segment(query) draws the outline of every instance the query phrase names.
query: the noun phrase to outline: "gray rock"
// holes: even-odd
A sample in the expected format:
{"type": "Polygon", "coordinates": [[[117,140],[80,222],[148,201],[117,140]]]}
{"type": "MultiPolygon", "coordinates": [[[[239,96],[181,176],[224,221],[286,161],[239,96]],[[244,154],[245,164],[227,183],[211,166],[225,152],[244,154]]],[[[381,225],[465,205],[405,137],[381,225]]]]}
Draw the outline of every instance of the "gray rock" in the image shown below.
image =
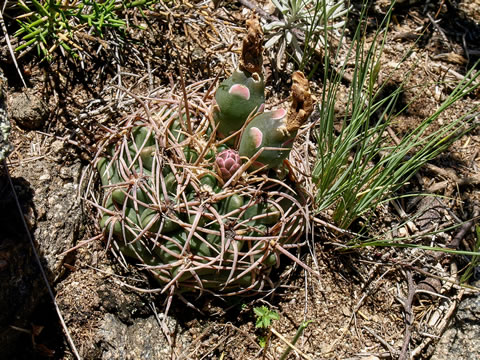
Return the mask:
{"type": "MultiPolygon", "coordinates": [[[[460,304],[459,309],[457,313],[457,317],[458,321],[462,323],[463,325],[467,325],[471,324],[478,325],[480,331],[480,294],[474,297],[468,298],[460,304]]],[[[480,341],[480,336],[479,339],[480,341]]]]}
{"type": "Polygon", "coordinates": [[[10,94],[8,104],[9,118],[22,128],[31,130],[40,129],[44,124],[48,117],[48,108],[46,104],[37,93],[30,89],[26,89],[25,91],[10,94]]]}
{"type": "Polygon", "coordinates": [[[448,328],[437,345],[431,358],[433,360],[445,360],[449,359],[464,360],[473,360],[480,359],[480,296],[478,293],[476,296],[470,297],[463,300],[460,304],[455,317],[453,321],[448,328]]]}
{"type": "MultiPolygon", "coordinates": [[[[145,319],[137,319],[133,325],[128,326],[123,323],[115,316],[111,314],[106,314],[103,319],[102,323],[97,335],[101,339],[102,355],[102,359],[106,360],[117,359],[134,359],[157,360],[170,358],[170,347],[160,328],[161,327],[153,315],[145,319]]],[[[174,321],[169,322],[174,326],[174,321]]]]}
{"type": "MultiPolygon", "coordinates": [[[[73,272],[60,283],[57,288],[59,306],[62,312],[75,344],[77,344],[81,358],[85,360],[114,359],[136,359],[157,360],[170,359],[171,347],[163,333],[161,326],[152,312],[151,307],[153,299],[147,294],[138,293],[124,288],[113,282],[111,275],[119,270],[115,263],[111,269],[109,258],[105,257],[96,265],[103,270],[98,272],[92,267],[73,272]]],[[[183,351],[192,341],[189,331],[182,329],[181,325],[171,316],[167,316],[165,323],[170,335],[175,338],[173,341],[176,351],[183,351]]],[[[90,253],[97,245],[91,244],[92,249],[85,249],[79,250],[85,254],[90,253]]],[[[159,320],[163,319],[163,314],[159,314],[159,320]]]]}
{"type": "Polygon", "coordinates": [[[33,218],[30,225],[34,228],[34,237],[38,245],[38,249],[45,263],[51,281],[56,281],[63,273],[64,269],[63,264],[67,255],[61,254],[73,246],[80,235],[82,214],[78,192],[78,184],[80,176],[80,163],[76,162],[69,166],[59,164],[50,158],[45,158],[41,161],[27,162],[23,166],[14,168],[13,175],[25,179],[30,185],[34,191],[33,204],[33,218]],[[59,176],[60,173],[69,175],[65,179],[59,176]]]}

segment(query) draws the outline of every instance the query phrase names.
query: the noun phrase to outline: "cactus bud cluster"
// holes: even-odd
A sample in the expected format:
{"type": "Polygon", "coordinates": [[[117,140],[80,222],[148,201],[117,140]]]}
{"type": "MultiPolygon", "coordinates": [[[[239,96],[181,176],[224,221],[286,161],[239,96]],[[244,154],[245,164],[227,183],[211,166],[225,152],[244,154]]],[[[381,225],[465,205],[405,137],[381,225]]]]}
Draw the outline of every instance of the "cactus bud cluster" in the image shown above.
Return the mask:
{"type": "Polygon", "coordinates": [[[271,168],[280,166],[287,157],[289,153],[298,130],[308,118],[313,110],[313,105],[315,98],[311,95],[308,84],[308,81],[301,72],[295,72],[292,78],[293,82],[292,91],[292,103],[288,111],[282,108],[255,116],[247,125],[242,135],[239,150],[240,155],[251,158],[258,154],[253,164],[253,168],[271,168]]]}
{"type": "MultiPolygon", "coordinates": [[[[239,140],[239,156],[250,158],[256,157],[253,162],[253,168],[272,168],[279,167],[288,156],[298,130],[305,122],[313,111],[315,97],[311,94],[308,81],[301,72],[295,72],[292,77],[292,102],[288,111],[282,108],[268,112],[263,112],[265,99],[262,72],[262,58],[261,53],[258,49],[263,35],[257,22],[251,21],[248,33],[243,43],[242,54],[239,69],[219,85],[215,95],[216,103],[213,108],[213,117],[218,126],[218,132],[221,137],[228,137],[243,128],[239,140]]],[[[230,140],[230,144],[235,142],[230,140]]]]}

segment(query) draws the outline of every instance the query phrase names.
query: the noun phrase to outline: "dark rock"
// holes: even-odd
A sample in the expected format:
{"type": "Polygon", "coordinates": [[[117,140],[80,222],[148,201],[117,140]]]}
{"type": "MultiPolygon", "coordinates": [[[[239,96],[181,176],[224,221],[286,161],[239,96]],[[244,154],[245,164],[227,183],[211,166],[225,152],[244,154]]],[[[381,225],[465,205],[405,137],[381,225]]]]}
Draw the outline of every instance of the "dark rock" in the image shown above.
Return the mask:
{"type": "MultiPolygon", "coordinates": [[[[31,329],[31,317],[35,309],[46,293],[46,287],[40,275],[39,269],[32,252],[32,248],[30,243],[14,198],[9,181],[3,166],[0,166],[0,216],[2,227],[0,238],[0,354],[2,359],[20,359],[23,352],[31,348],[31,337],[28,333],[31,329]]],[[[27,183],[21,179],[13,179],[14,187],[25,189],[20,194],[20,201],[26,208],[31,201],[32,192],[27,183]]]]}
{"type": "MultiPolygon", "coordinates": [[[[60,277],[65,269],[63,265],[69,255],[63,253],[74,245],[77,237],[81,236],[80,229],[82,214],[77,192],[80,173],[80,163],[77,162],[68,167],[69,180],[64,180],[57,176],[60,166],[54,159],[46,157],[34,162],[26,162],[12,169],[10,174],[21,206],[21,213],[17,208],[17,204],[4,168],[0,166],[0,218],[2,222],[2,229],[0,235],[0,358],[19,359],[29,359],[37,350],[31,333],[32,326],[46,326],[44,333],[57,330],[58,320],[54,311],[48,319],[40,319],[41,315],[53,307],[27,232],[31,231],[36,249],[51,285],[60,277]],[[27,228],[25,228],[22,217],[26,220],[27,228]]],[[[60,348],[63,337],[60,331],[54,336],[59,336],[55,348],[60,348]]]]}

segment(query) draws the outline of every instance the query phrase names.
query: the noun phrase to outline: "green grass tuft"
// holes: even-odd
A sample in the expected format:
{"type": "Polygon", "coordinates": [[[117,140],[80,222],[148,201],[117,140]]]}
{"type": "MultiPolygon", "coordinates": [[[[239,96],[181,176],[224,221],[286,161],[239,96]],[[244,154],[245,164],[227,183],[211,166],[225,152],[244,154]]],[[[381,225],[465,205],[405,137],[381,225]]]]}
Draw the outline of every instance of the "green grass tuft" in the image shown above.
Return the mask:
{"type": "MultiPolygon", "coordinates": [[[[432,125],[438,117],[456,102],[472,93],[479,85],[478,79],[480,72],[476,71],[479,63],[475,64],[436,111],[413,129],[397,144],[383,134],[389,127],[407,108],[408,104],[399,110],[399,100],[414,69],[404,76],[404,82],[388,94],[381,97],[385,85],[376,86],[378,75],[381,69],[380,59],[383,51],[390,22],[391,7],[373,38],[371,45],[366,45],[366,33],[361,24],[365,18],[365,12],[361,14],[360,21],[348,50],[348,54],[343,61],[340,57],[340,52],[326,43],[326,51],[334,54],[333,62],[325,55],[324,68],[324,77],[327,81],[322,91],[319,108],[320,118],[316,129],[317,159],[313,171],[313,177],[318,190],[316,196],[317,213],[332,208],[334,222],[342,228],[347,228],[357,219],[368,212],[373,210],[382,202],[391,197],[426,163],[445,151],[454,142],[474,127],[474,117],[464,115],[436,130],[432,130],[432,125]],[[347,71],[347,62],[354,62],[353,73],[348,91],[347,108],[342,119],[337,119],[335,107],[342,81],[347,71]],[[333,125],[340,120],[341,129],[336,131],[333,125]]],[[[343,34],[338,50],[347,43],[343,34]]],[[[472,107],[468,113],[478,112],[478,107],[472,107]]]]}

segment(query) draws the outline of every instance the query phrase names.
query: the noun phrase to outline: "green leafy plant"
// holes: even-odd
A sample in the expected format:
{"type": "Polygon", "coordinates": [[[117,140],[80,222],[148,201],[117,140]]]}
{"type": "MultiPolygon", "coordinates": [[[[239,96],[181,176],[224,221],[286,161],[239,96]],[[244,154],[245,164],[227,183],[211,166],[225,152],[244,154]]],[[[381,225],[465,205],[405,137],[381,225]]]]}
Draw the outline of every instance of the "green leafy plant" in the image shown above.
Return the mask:
{"type": "Polygon", "coordinates": [[[81,48],[74,39],[76,32],[88,32],[87,29],[92,29],[96,36],[103,37],[106,29],[111,28],[123,30],[126,24],[121,15],[123,10],[130,8],[145,8],[155,3],[155,0],[144,0],[130,1],[108,0],[103,2],[86,0],[75,0],[66,5],[64,1],[58,0],[18,0],[18,6],[24,13],[16,17],[19,28],[14,35],[22,40],[21,44],[14,50],[19,51],[28,51],[36,47],[38,54],[48,60],[54,51],[59,47],[73,57],[78,58],[81,54],[81,48]]]}
{"type": "Polygon", "coordinates": [[[301,69],[309,62],[312,52],[316,49],[322,48],[325,44],[327,31],[334,31],[343,27],[345,23],[344,18],[349,9],[343,0],[271,0],[281,14],[281,19],[277,21],[273,21],[265,25],[264,29],[269,35],[269,39],[264,48],[271,49],[272,53],[276,54],[275,59],[278,68],[281,68],[286,53],[290,52],[291,57],[299,64],[301,69]]]}
{"type": "MultiPolygon", "coordinates": [[[[333,49],[328,49],[334,56],[332,63],[337,64],[335,69],[326,55],[324,66],[324,77],[328,83],[323,88],[319,109],[320,120],[316,129],[317,160],[313,170],[313,177],[318,189],[316,194],[317,212],[332,208],[334,221],[343,228],[348,228],[354,220],[374,209],[382,202],[392,197],[398,189],[414,175],[419,168],[445,150],[454,142],[474,127],[474,117],[469,117],[465,114],[435,130],[432,125],[446,109],[478,88],[480,72],[476,71],[478,63],[466,74],[465,79],[459,83],[436,111],[413,129],[397,144],[383,135],[389,127],[408,106],[408,104],[398,110],[399,100],[410,74],[404,74],[404,82],[385,95],[381,95],[389,79],[384,79],[381,85],[376,85],[381,66],[380,57],[383,51],[390,19],[390,10],[370,45],[366,46],[363,26],[358,26],[345,60],[341,60],[340,52],[333,49]],[[337,121],[335,105],[343,77],[346,73],[347,65],[349,61],[354,61],[353,75],[351,77],[345,114],[341,120],[341,127],[337,134],[333,124],[337,121]]],[[[338,49],[342,48],[345,38],[342,38],[338,49]]],[[[475,112],[477,108],[473,106],[468,112],[475,112]]],[[[326,48],[331,45],[327,41],[326,48]]]]}
{"type": "MultiPolygon", "coordinates": [[[[254,312],[256,317],[256,328],[264,330],[262,335],[259,338],[259,343],[262,348],[266,349],[266,345],[267,346],[272,333],[272,329],[271,325],[274,320],[279,320],[279,314],[275,311],[274,311],[263,305],[263,306],[254,308],[254,312]],[[269,331],[266,333],[264,332],[269,331]]],[[[290,342],[291,345],[296,345],[296,343],[307,327],[312,321],[310,320],[301,323],[297,330],[296,334],[290,342]]],[[[292,349],[292,346],[288,346],[281,355],[280,360],[285,360],[292,349]]]]}
{"type": "Polygon", "coordinates": [[[266,351],[272,333],[271,330],[271,324],[273,320],[279,320],[279,314],[275,311],[274,311],[263,305],[264,306],[254,308],[254,312],[256,317],[256,328],[261,329],[261,334],[258,338],[260,346],[266,351]]]}
{"type": "Polygon", "coordinates": [[[256,317],[256,328],[261,328],[266,329],[270,327],[272,321],[275,320],[279,320],[279,316],[277,312],[269,309],[269,308],[264,305],[263,306],[254,308],[254,312],[256,317]]]}

